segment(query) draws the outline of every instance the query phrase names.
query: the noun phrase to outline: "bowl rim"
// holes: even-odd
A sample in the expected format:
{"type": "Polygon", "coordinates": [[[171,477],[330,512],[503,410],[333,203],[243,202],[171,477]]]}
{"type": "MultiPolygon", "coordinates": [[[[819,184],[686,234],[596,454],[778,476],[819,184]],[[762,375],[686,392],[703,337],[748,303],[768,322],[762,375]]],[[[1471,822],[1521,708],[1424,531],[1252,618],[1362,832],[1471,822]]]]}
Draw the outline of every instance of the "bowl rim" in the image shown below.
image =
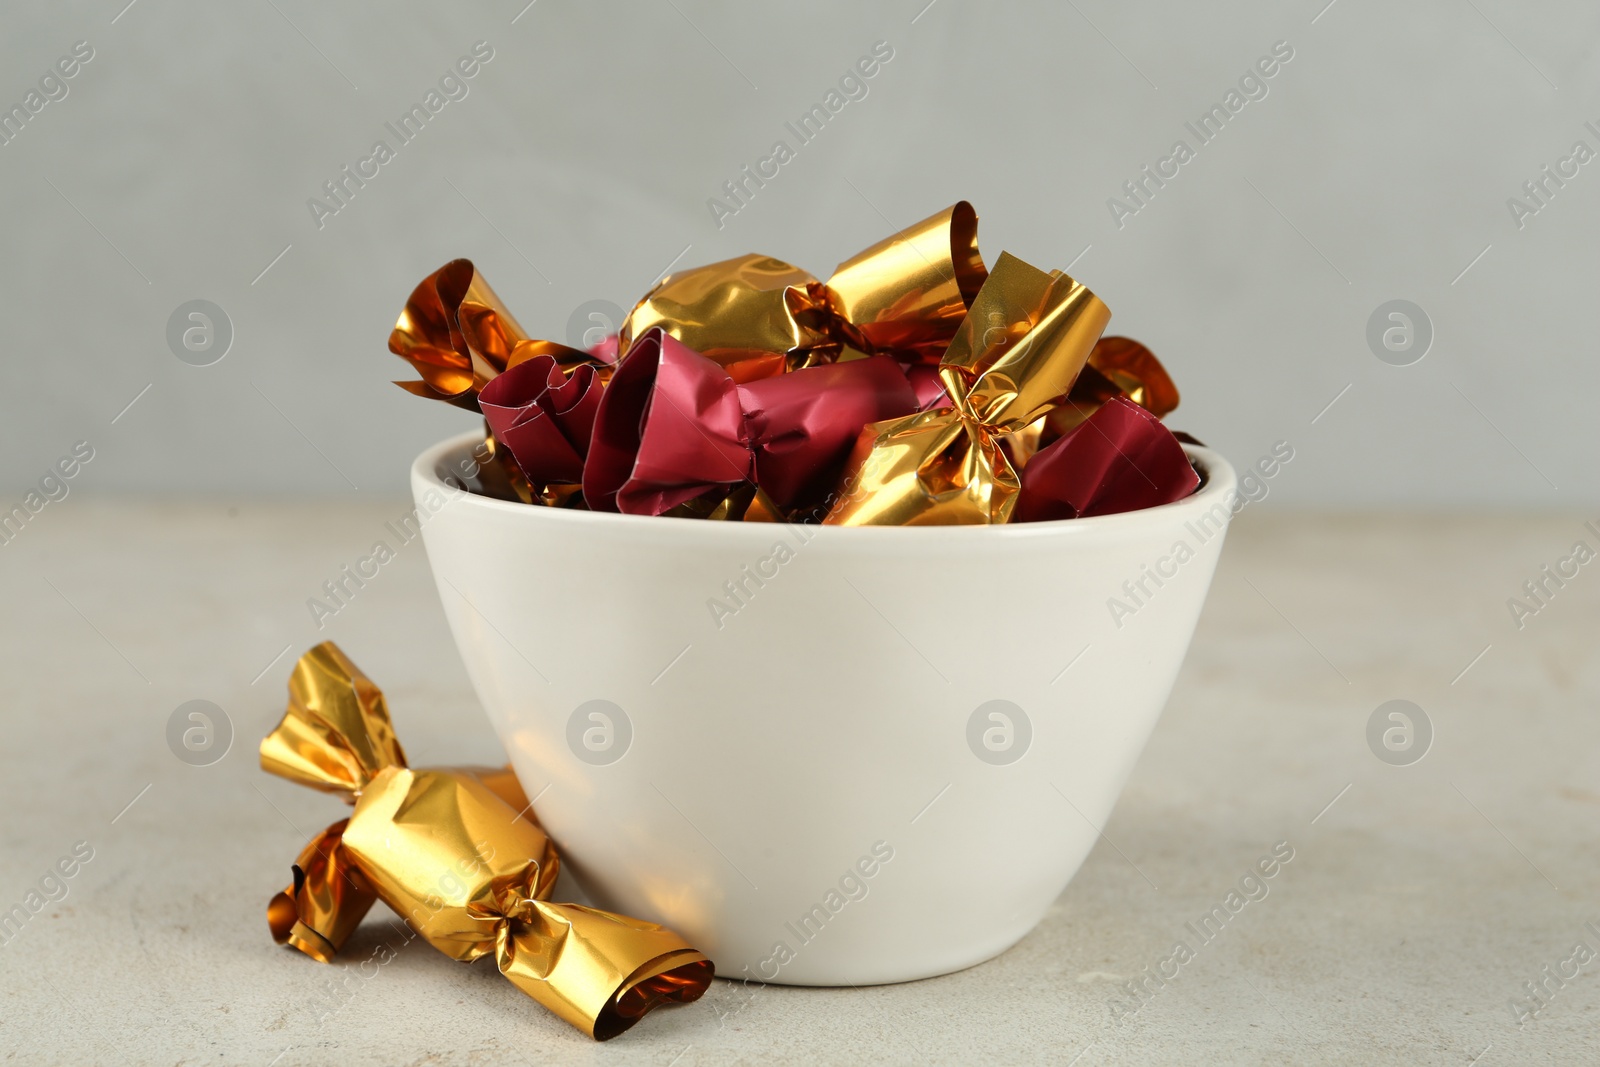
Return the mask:
{"type": "Polygon", "coordinates": [[[774,526],[802,527],[812,532],[807,538],[851,539],[855,545],[885,544],[906,539],[924,544],[972,538],[991,542],[996,538],[1011,540],[1044,537],[1136,536],[1143,527],[1167,527],[1191,515],[1207,514],[1220,504],[1231,520],[1234,502],[1225,498],[1237,489],[1235,468],[1219,453],[1204,446],[1183,443],[1185,452],[1200,470],[1203,482],[1194,493],[1178,501],[1139,510],[1085,518],[993,525],[895,526],[834,526],[805,523],[757,523],[680,520],[664,520],[659,516],[632,515],[536,506],[485,496],[446,482],[438,472],[445,459],[455,452],[466,452],[484,440],[484,432],[475,430],[447,437],[423,450],[411,464],[413,495],[419,502],[427,489],[434,489],[467,506],[488,513],[523,517],[518,521],[544,522],[620,532],[626,530],[667,537],[683,536],[766,541],[774,526]]]}

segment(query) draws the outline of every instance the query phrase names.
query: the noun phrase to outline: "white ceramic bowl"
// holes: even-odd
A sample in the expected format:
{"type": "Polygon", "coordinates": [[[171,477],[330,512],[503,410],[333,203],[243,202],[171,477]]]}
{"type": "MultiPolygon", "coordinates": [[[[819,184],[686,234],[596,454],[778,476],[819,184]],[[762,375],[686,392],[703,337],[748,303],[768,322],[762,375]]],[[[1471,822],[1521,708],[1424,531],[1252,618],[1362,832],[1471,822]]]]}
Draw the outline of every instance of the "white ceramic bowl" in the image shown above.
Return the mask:
{"type": "Polygon", "coordinates": [[[1089,853],[1162,709],[1187,648],[1221,548],[1236,477],[1216,452],[1188,449],[1207,479],[1195,495],[1171,505],[1114,516],[998,527],[844,528],[731,523],[567,511],[503,502],[450,487],[481,435],[467,434],[424,451],[411,472],[425,543],[452,631],[472,680],[542,821],[582,886],[602,906],[669,925],[712,957],[721,976],[806,985],[890,983],[955,971],[998,955],[1034,927],[1089,853]]]}

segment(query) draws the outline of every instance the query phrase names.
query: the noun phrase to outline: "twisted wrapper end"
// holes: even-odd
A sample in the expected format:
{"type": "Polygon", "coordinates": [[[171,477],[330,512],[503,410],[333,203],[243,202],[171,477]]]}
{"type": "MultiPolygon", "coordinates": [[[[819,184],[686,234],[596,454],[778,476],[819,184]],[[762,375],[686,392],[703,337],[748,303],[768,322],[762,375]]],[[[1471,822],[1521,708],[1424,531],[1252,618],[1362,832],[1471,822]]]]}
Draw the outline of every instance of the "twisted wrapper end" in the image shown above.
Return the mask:
{"type": "Polygon", "coordinates": [[[1009,518],[1021,482],[997,440],[983,428],[953,409],[946,408],[870,424],[864,428],[846,465],[845,487],[822,522],[831,525],[943,525],[1001,523],[1009,518]]]}
{"type": "Polygon", "coordinates": [[[990,524],[1010,522],[1022,482],[1004,447],[1004,437],[1028,426],[1068,394],[1111,315],[1095,294],[1062,272],[1043,272],[1002,252],[945,353],[938,372],[953,406],[865,426],[845,470],[845,490],[824,521],[836,525],[990,524]]]}
{"type": "Polygon", "coordinates": [[[362,795],[345,838],[347,849],[380,896],[435,948],[457,960],[470,961],[493,952],[502,973],[522,991],[600,1041],[622,1032],[657,1005],[696,1000],[709,985],[713,965],[682,938],[659,925],[579,905],[548,902],[560,868],[554,845],[536,824],[522,819],[488,779],[471,772],[395,768],[378,776],[362,795]]]}
{"type": "Polygon", "coordinates": [[[307,845],[292,868],[293,882],[268,903],[268,923],[276,943],[287,943],[322,963],[330,963],[376,900],[376,895],[361,879],[341,840],[348,820],[341,820],[323,831],[307,845]]]}
{"type": "MultiPolygon", "coordinates": [[[[343,794],[351,803],[375,776],[388,767],[405,765],[405,755],[394,735],[382,692],[330,641],[315,647],[298,661],[290,678],[290,703],[280,724],[260,744],[261,765],[266,771],[322,791],[343,794]]],[[[330,962],[377,899],[360,875],[342,839],[349,820],[341,820],[323,831],[306,846],[293,866],[293,882],[268,903],[268,922],[276,942],[290,944],[320,962],[330,962]]]]}
{"type": "Polygon", "coordinates": [[[505,370],[515,346],[529,338],[470,260],[457,258],[426,277],[411,293],[389,338],[389,349],[412,365],[422,380],[395,383],[416,395],[445,401],[476,412],[477,394],[484,384],[505,370]]]}
{"type": "MultiPolygon", "coordinates": [[[[1179,391],[1161,362],[1148,347],[1128,337],[1102,337],[1089,356],[1089,368],[1121,394],[1148,411],[1158,419],[1163,419],[1180,405],[1179,391]]],[[[1104,389],[1096,391],[1102,402],[1112,397],[1104,389]]],[[[1073,391],[1075,399],[1079,389],[1075,386],[1073,391]]]]}
{"type": "MultiPolygon", "coordinates": [[[[564,368],[555,356],[537,355],[517,362],[483,388],[478,400],[491,433],[495,458],[500,459],[502,447],[528,489],[529,497],[547,500],[562,486],[580,486],[596,411],[600,402],[603,381],[589,363],[564,368]]],[[[518,345],[518,352],[535,347],[535,341],[518,345]]]]}
{"type": "Polygon", "coordinates": [[[713,975],[713,963],[676,934],[658,925],[574,904],[553,904],[538,900],[528,902],[526,916],[503,924],[496,934],[496,958],[500,971],[522,991],[576,1027],[602,1042],[623,1032],[656,1007],[668,1003],[691,1003],[705,992],[713,975]]]}
{"type": "Polygon", "coordinates": [[[1068,394],[1110,318],[1109,308],[1085,286],[1059,271],[1043,272],[1006,252],[1002,254],[941,362],[941,376],[956,407],[997,434],[1021,430],[1068,394]]]}
{"type": "Polygon", "coordinates": [[[860,332],[870,350],[892,354],[918,362],[936,362],[951,341],[988,276],[977,245],[977,215],[970,203],[962,201],[902,230],[841,263],[826,284],[835,297],[839,314],[860,332]]]}
{"type": "Polygon", "coordinates": [[[281,723],[260,743],[260,759],[263,770],[322,791],[344,794],[352,802],[375,776],[389,767],[406,767],[405,753],[395,737],[383,693],[331,642],[324,642],[300,657],[289,682],[290,702],[281,723]]]}

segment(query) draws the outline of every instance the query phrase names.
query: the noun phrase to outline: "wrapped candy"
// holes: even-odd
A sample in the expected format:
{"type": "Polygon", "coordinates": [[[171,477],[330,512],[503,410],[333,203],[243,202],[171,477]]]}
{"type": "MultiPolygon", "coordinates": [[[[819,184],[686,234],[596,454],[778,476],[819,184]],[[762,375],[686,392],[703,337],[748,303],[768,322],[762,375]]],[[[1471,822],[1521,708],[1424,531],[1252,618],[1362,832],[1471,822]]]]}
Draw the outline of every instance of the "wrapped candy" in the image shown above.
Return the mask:
{"type": "Polygon", "coordinates": [[[583,489],[590,508],[656,515],[720,487],[726,492],[746,482],[759,488],[781,509],[820,499],[834,481],[864,423],[915,411],[916,397],[895,363],[881,357],[824,365],[740,385],[726,369],[656,328],[637,341],[600,401],[583,489]]]}
{"type": "Polygon", "coordinates": [[[865,427],[846,470],[848,491],[824,520],[837,525],[985,524],[1009,522],[1020,486],[1018,475],[1001,444],[1002,436],[1026,428],[1068,392],[1111,314],[1102,302],[1078,282],[1059,272],[1045,273],[1003,252],[940,363],[940,376],[953,405],[865,427]]]}
{"type": "Polygon", "coordinates": [[[1043,272],[1003,252],[990,273],[977,250],[975,210],[963,200],[844,260],[826,282],[776,257],[750,254],[663,277],[633,308],[616,334],[585,352],[527,337],[467,260],[454,260],[417,286],[391,337],[391,347],[423,374],[408,390],[484,412],[490,433],[481,491],[526,502],[603,511],[744,521],[824,521],[837,525],[988,524],[1119,510],[1193,490],[1193,472],[1169,462],[1183,448],[1158,421],[1178,405],[1178,391],[1150,349],[1128,338],[1100,337],[1110,313],[1092,292],[1060,271],[1043,272]],[[1154,467],[1099,461],[1084,436],[1028,476],[1037,458],[1121,398],[1153,416],[1136,421],[1117,405],[1103,425],[1149,446],[1154,467]],[[1067,462],[1086,461],[1105,483],[1088,488],[1067,462]],[[1156,484],[1154,494],[1122,480],[1156,484]],[[1018,507],[1026,481],[1030,506],[1018,507]]]}
{"type": "Polygon", "coordinates": [[[962,201],[890,236],[840,264],[826,286],[836,297],[834,306],[873,350],[922,363],[937,363],[961,324],[988,274],[977,247],[977,214],[968,202],[962,201]]]}
{"type": "Polygon", "coordinates": [[[1023,472],[1014,521],[1022,522],[1077,518],[1135,510],[1180,500],[1198,488],[1199,479],[1177,439],[1163,427],[1154,414],[1120,394],[1109,398],[1090,416],[1066,434],[1034,455],[1023,472]]]}
{"type": "Polygon", "coordinates": [[[530,339],[469,259],[456,259],[431,274],[415,287],[390,335],[389,349],[412,365],[422,380],[394,383],[415,395],[442,400],[470,410],[478,410],[478,394],[489,381],[519,363],[538,357],[550,357],[566,372],[588,364],[606,376],[615,357],[604,352],[585,352],[555,342],[530,339]]]}
{"type": "Polygon", "coordinates": [[[551,505],[570,498],[579,488],[603,386],[593,365],[564,368],[551,356],[541,355],[514,365],[481,388],[478,402],[494,440],[508,452],[532,495],[551,505]]]}
{"type": "Polygon", "coordinates": [[[748,382],[838,359],[849,351],[887,354],[910,363],[936,361],[955,333],[986,274],[976,243],[977,214],[964,200],[855,255],[841,264],[827,283],[774,257],[750,255],[668,275],[640,300],[621,327],[618,347],[625,353],[652,328],[658,328],[725,369],[737,382],[748,382]]]}
{"type": "MultiPolygon", "coordinates": [[[[469,259],[456,259],[433,272],[415,287],[391,332],[388,347],[421,374],[421,380],[394,383],[415,395],[441,400],[474,412],[480,410],[480,393],[493,379],[524,362],[548,358],[567,376],[586,366],[604,383],[617,359],[614,347],[582,351],[551,341],[530,339],[469,259]]],[[[570,503],[577,494],[576,480],[531,478],[505,453],[491,428],[480,481],[485,491],[497,497],[555,505],[570,503]]]]}
{"type": "Polygon", "coordinates": [[[303,655],[290,678],[290,703],[281,723],[261,744],[262,769],[313,788],[342,795],[355,806],[348,818],[332,824],[306,847],[293,868],[293,882],[269,904],[268,918],[274,937],[325,963],[333,958],[375,900],[383,900],[432,946],[462,962],[493,954],[501,972],[518,988],[597,1041],[620,1034],[660,1004],[692,1002],[706,990],[712,976],[712,963],[675,934],[657,925],[582,906],[548,902],[560,865],[553,843],[526,813],[527,805],[512,775],[484,769],[410,769],[396,739],[382,693],[330,642],[303,655]]]}
{"type": "Polygon", "coordinates": [[[412,365],[422,380],[395,383],[416,395],[443,400],[475,411],[477,391],[489,380],[504,370],[511,348],[528,337],[468,259],[457,259],[436,270],[414,288],[390,336],[389,349],[412,365]]]}

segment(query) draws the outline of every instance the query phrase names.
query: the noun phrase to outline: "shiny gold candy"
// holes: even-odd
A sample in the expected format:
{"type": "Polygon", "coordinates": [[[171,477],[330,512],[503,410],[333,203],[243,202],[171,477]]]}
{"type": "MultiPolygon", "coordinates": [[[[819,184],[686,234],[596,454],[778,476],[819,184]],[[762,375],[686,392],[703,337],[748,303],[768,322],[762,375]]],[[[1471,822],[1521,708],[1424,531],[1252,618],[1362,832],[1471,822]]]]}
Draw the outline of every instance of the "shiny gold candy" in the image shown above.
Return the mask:
{"type": "Polygon", "coordinates": [[[1003,252],[974,300],[940,363],[940,375],[953,406],[866,426],[846,468],[845,488],[824,522],[837,525],[982,524],[1009,521],[1021,480],[1001,441],[1037,420],[1069,391],[1110,317],[1109,310],[1092,292],[1062,272],[1043,272],[1003,252]]]}
{"type": "Polygon", "coordinates": [[[836,296],[839,313],[850,322],[874,351],[909,354],[925,362],[937,362],[957,330],[988,275],[977,246],[977,214],[968,202],[962,201],[883,240],[840,264],[826,285],[836,296]]]}
{"type": "Polygon", "coordinates": [[[724,367],[736,381],[746,382],[828,362],[886,353],[907,361],[935,362],[954,336],[987,273],[976,245],[977,214],[965,200],[913,225],[844,261],[826,283],[780,259],[753,254],[678,272],[661,280],[630,312],[620,331],[619,351],[626,353],[634,340],[656,326],[724,367]]]}
{"type": "Polygon", "coordinates": [[[724,367],[736,381],[751,381],[786,372],[788,359],[831,344],[824,304],[820,310],[806,288],[818,282],[812,275],[772,257],[750,254],[668,275],[649,291],[631,311],[619,330],[619,352],[626,353],[635,339],[657,325],[690,348],[724,367]]]}
{"type": "Polygon", "coordinates": [[[470,410],[478,410],[477,395],[485,384],[511,367],[539,355],[551,355],[569,375],[579,365],[594,365],[604,380],[610,374],[610,364],[585,352],[555,342],[531,339],[469,259],[455,259],[426,277],[411,293],[389,337],[389,350],[409,362],[422,379],[395,383],[415,395],[442,400],[470,410]]]}
{"type": "Polygon", "coordinates": [[[547,899],[559,873],[559,858],[550,839],[526,813],[527,804],[513,776],[502,770],[465,768],[411,769],[393,732],[383,694],[330,642],[303,655],[290,678],[290,703],[281,723],[260,745],[263,769],[313,788],[342,795],[353,804],[352,813],[314,838],[296,861],[291,885],[272,899],[267,916],[274,937],[325,963],[332,959],[375,900],[385,901],[421,938],[456,960],[469,961],[493,954],[502,973],[522,991],[595,1039],[615,1037],[660,1003],[694,1001],[704,992],[712,976],[712,963],[670,930],[641,920],[547,899]]]}

